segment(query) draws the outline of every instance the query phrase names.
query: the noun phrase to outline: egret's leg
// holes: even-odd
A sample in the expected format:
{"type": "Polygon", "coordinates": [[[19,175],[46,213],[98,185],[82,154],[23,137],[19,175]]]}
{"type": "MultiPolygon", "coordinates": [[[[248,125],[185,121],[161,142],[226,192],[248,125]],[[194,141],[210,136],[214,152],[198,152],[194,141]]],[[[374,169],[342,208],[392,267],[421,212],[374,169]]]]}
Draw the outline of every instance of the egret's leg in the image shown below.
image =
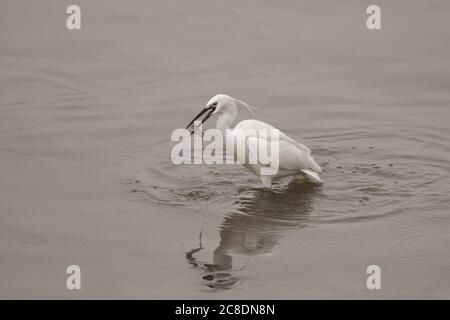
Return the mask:
{"type": "Polygon", "coordinates": [[[272,178],[271,177],[266,175],[262,175],[261,178],[263,184],[265,188],[271,188],[272,180],[272,178]]]}

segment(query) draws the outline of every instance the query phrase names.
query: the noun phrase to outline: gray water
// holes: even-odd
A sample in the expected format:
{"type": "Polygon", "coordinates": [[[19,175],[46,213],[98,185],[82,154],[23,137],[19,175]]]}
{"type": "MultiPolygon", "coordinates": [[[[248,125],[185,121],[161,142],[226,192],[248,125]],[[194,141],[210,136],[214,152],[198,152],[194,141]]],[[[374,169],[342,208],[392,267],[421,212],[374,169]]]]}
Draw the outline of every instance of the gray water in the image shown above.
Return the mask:
{"type": "MultiPolygon", "coordinates": [[[[367,1],[168,1],[76,1],[82,10],[82,30],[69,32],[65,26],[67,1],[0,1],[0,298],[191,298],[196,299],[245,298],[450,298],[449,136],[450,100],[450,34],[448,26],[449,1],[377,1],[382,10],[382,30],[368,31],[365,25],[367,1]],[[261,109],[254,117],[274,125],[311,148],[315,159],[324,168],[322,187],[294,178],[281,181],[272,191],[263,189],[259,179],[239,166],[173,165],[170,159],[172,129],[183,128],[215,93],[231,94],[261,109]],[[81,266],[82,290],[66,290],[66,267],[72,264],[81,266]],[[382,290],[367,290],[367,266],[379,265],[382,273],[382,290]]],[[[240,118],[253,117],[242,110],[240,118]]]]}

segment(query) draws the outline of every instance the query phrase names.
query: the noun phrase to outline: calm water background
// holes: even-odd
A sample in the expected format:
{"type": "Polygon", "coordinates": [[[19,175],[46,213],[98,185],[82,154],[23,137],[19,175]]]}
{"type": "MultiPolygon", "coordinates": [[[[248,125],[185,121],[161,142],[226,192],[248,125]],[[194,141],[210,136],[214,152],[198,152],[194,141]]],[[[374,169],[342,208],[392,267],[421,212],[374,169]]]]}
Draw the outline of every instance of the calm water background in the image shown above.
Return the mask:
{"type": "MultiPolygon", "coordinates": [[[[82,31],[69,31],[65,27],[67,1],[0,1],[0,298],[450,298],[450,203],[449,199],[450,37],[448,1],[380,1],[383,31],[368,31],[365,26],[367,1],[148,1],[76,1],[82,8],[82,31]],[[324,170],[324,185],[318,188],[296,180],[281,182],[274,191],[263,190],[259,180],[239,166],[175,166],[170,162],[171,130],[185,126],[213,94],[229,93],[261,109],[256,118],[269,122],[310,147],[324,170]],[[72,263],[82,268],[82,291],[65,290],[65,268],[72,263]],[[366,290],[366,268],[373,263],[382,268],[382,291],[366,290]]],[[[241,111],[242,118],[251,116],[241,111]]]]}

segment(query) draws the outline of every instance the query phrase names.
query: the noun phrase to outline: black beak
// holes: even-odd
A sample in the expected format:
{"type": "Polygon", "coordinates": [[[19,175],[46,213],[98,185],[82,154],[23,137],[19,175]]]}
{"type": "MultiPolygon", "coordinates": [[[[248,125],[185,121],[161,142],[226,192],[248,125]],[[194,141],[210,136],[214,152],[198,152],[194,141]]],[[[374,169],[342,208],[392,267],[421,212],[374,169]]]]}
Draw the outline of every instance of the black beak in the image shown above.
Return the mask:
{"type": "MultiPolygon", "coordinates": [[[[186,129],[189,129],[192,125],[193,127],[194,122],[206,113],[206,115],[202,120],[202,124],[210,117],[215,110],[217,108],[214,106],[207,106],[209,107],[205,107],[187,126],[186,129]]],[[[191,131],[191,136],[194,132],[194,128],[192,128],[191,131]]]]}

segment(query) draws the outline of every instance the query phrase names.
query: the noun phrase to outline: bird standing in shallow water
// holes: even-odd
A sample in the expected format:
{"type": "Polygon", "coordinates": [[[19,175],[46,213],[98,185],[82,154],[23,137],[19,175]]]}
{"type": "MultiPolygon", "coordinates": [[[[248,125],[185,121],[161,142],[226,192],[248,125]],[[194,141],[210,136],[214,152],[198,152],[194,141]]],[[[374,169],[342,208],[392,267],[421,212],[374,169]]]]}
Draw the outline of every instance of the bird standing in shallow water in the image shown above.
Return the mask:
{"type": "Polygon", "coordinates": [[[240,121],[233,129],[232,126],[236,121],[237,115],[237,103],[241,104],[253,113],[254,108],[244,102],[224,94],[219,94],[211,98],[204,109],[191,121],[187,127],[192,132],[196,120],[205,115],[202,119],[202,124],[209,118],[214,115],[218,115],[217,124],[217,128],[223,133],[226,138],[227,143],[229,141],[243,142],[245,146],[245,157],[239,155],[236,148],[230,148],[226,144],[226,150],[233,150],[234,155],[240,163],[261,178],[264,187],[271,188],[272,180],[275,179],[293,175],[302,174],[316,182],[322,182],[318,174],[322,172],[320,167],[312,158],[310,149],[302,144],[294,140],[272,126],[261,121],[252,119],[240,121]],[[265,130],[268,132],[274,132],[275,130],[279,132],[275,139],[279,146],[278,151],[278,170],[272,174],[261,174],[263,168],[269,166],[258,158],[259,153],[253,152],[260,146],[266,146],[274,141],[273,135],[270,142],[267,137],[251,133],[260,130],[265,130]],[[250,159],[254,161],[247,161],[250,159]]]}

